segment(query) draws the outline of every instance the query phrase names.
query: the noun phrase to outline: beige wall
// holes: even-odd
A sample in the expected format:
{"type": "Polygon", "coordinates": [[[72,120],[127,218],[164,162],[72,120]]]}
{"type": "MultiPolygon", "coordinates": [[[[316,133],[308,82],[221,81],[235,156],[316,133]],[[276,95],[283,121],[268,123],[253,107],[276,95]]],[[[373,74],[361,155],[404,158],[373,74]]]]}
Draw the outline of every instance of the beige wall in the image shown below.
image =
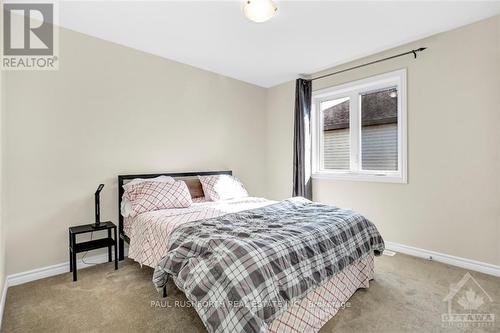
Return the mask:
{"type": "MultiPolygon", "coordinates": [[[[4,214],[5,216],[4,203],[5,198],[4,191],[4,170],[3,166],[4,162],[4,144],[5,142],[4,137],[5,133],[4,128],[4,110],[5,112],[4,104],[5,100],[4,95],[4,74],[0,69],[0,294],[4,287],[6,274],[5,271],[6,258],[5,247],[5,233],[4,220],[5,222],[4,214]]],[[[4,14],[0,10],[0,15],[4,14]]],[[[0,18],[0,24],[2,24],[2,20],[0,18]]],[[[1,317],[0,322],[1,324],[1,317]]]]}
{"type": "Polygon", "coordinates": [[[243,180],[252,195],[265,195],[264,166],[265,155],[260,151],[265,145],[265,89],[73,32],[60,29],[60,70],[52,72],[6,72],[7,140],[5,150],[7,178],[6,187],[8,232],[7,247],[8,260],[7,273],[11,274],[68,261],[67,226],[93,222],[93,193],[100,182],[107,184],[102,193],[102,218],[117,221],[117,175],[125,173],[230,169],[243,180]]]}
{"type": "Polygon", "coordinates": [[[295,90],[295,82],[291,81],[268,89],[267,94],[266,112],[267,118],[267,147],[266,151],[267,181],[267,196],[271,199],[282,199],[292,196],[293,176],[293,137],[295,90]]]}
{"type": "MultiPolygon", "coordinates": [[[[422,46],[430,48],[414,60],[410,57],[400,58],[314,82],[313,90],[335,85],[402,68],[408,68],[408,162],[409,184],[399,184],[324,180],[314,180],[314,200],[352,208],[364,214],[378,226],[385,240],[500,265],[500,41],[500,18],[497,17],[444,33],[330,70],[340,69],[422,46]]],[[[275,199],[290,196],[292,173],[293,104],[294,84],[288,83],[268,89],[268,173],[269,195],[275,199]]]]}

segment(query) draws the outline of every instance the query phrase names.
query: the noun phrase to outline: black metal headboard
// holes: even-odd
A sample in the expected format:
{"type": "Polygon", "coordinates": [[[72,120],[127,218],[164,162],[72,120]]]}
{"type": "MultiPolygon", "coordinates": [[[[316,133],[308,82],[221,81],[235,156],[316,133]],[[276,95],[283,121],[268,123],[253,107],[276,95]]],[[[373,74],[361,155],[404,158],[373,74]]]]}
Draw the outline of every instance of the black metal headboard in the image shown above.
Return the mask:
{"type": "Polygon", "coordinates": [[[129,238],[124,232],[123,220],[123,216],[121,214],[121,207],[122,197],[124,193],[123,185],[128,181],[138,178],[146,179],[159,177],[160,176],[169,176],[175,178],[181,178],[201,176],[216,175],[223,174],[232,175],[232,171],[207,171],[203,172],[191,172],[169,173],[145,174],[118,175],[118,200],[119,238],[119,260],[124,260],[124,242],[129,243],[129,238]]]}

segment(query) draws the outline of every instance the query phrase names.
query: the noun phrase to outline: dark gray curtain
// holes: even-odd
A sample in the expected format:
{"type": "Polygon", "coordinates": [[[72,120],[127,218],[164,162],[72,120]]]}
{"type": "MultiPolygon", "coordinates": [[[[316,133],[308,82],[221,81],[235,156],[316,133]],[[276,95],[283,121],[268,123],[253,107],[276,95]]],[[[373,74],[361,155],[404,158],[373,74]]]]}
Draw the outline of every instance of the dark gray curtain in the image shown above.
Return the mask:
{"type": "Polygon", "coordinates": [[[312,184],[310,175],[311,165],[310,147],[305,146],[311,142],[310,138],[311,128],[310,120],[311,112],[311,101],[312,85],[310,80],[296,79],[295,104],[294,127],[293,181],[293,196],[301,196],[312,200],[312,184]]]}

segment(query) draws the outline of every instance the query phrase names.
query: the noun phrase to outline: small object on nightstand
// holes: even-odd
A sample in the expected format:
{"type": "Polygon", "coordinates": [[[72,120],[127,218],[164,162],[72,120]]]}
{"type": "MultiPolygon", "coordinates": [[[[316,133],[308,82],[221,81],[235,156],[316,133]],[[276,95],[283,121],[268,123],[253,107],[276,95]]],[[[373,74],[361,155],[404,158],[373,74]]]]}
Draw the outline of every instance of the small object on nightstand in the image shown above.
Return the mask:
{"type": "Polygon", "coordinates": [[[70,272],[73,272],[73,281],[77,281],[76,254],[82,252],[93,250],[106,247],[108,248],[108,262],[112,262],[112,249],[114,246],[114,252],[115,270],[118,270],[118,259],[117,236],[117,228],[115,224],[110,221],[99,223],[99,227],[96,227],[95,224],[90,224],[75,226],[69,228],[69,244],[70,266],[70,272]],[[99,230],[107,230],[107,238],[96,239],[79,243],[76,242],[76,235],[95,231],[99,230]],[[113,237],[110,235],[113,230],[113,237]]]}
{"type": "Polygon", "coordinates": [[[97,189],[95,193],[95,223],[94,228],[98,229],[100,225],[100,193],[102,190],[104,186],[104,184],[100,184],[97,189]]]}

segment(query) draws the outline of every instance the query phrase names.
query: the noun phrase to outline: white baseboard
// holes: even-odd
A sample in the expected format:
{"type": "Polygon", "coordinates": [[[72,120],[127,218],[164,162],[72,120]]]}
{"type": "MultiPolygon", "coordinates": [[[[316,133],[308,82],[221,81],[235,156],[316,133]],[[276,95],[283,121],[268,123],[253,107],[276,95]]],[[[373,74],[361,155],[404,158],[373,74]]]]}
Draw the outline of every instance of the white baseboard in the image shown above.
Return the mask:
{"type": "Polygon", "coordinates": [[[386,248],[389,250],[417,257],[428,259],[458,267],[500,277],[500,266],[474,260],[454,256],[433,251],[427,250],[405,245],[392,242],[385,242],[386,248]]]}
{"type": "MultiPolygon", "coordinates": [[[[69,261],[62,263],[40,268],[24,272],[8,275],[5,279],[0,302],[0,329],[1,327],[8,287],[25,283],[44,278],[66,273],[69,272],[69,261]]],[[[80,259],[77,260],[77,269],[80,269],[96,265],[97,264],[108,262],[108,253],[103,253],[97,255],[84,257],[85,263],[80,259]]],[[[127,257],[128,251],[125,247],[125,257],[127,257]]]]}
{"type": "MultiPolygon", "coordinates": [[[[44,278],[66,273],[69,272],[69,262],[70,261],[58,264],[40,268],[24,272],[8,275],[6,279],[6,283],[9,287],[25,283],[44,278]]],[[[85,264],[81,259],[77,259],[77,269],[88,267],[98,264],[104,263],[108,261],[108,253],[103,253],[97,255],[85,257],[85,264]]],[[[127,255],[127,251],[125,251],[125,256],[127,255]]]]}
{"type": "MultiPolygon", "coordinates": [[[[437,252],[414,247],[387,241],[385,243],[387,249],[393,251],[417,257],[433,260],[455,266],[495,276],[500,276],[500,266],[469,259],[454,256],[437,252]]],[[[5,295],[8,287],[17,285],[48,277],[57,275],[69,272],[69,262],[68,262],[40,268],[7,276],[4,285],[4,289],[0,303],[0,311],[2,308],[5,295]]],[[[86,265],[81,259],[77,260],[77,268],[79,269],[92,266],[96,264],[104,263],[108,261],[107,253],[85,257],[86,265]]],[[[126,256],[128,251],[124,251],[126,256]]]]}
{"type": "Polygon", "coordinates": [[[5,278],[4,285],[2,291],[0,302],[0,330],[1,328],[2,323],[3,319],[3,315],[5,306],[5,304],[7,293],[8,287],[9,287],[7,278],[5,278]]]}

